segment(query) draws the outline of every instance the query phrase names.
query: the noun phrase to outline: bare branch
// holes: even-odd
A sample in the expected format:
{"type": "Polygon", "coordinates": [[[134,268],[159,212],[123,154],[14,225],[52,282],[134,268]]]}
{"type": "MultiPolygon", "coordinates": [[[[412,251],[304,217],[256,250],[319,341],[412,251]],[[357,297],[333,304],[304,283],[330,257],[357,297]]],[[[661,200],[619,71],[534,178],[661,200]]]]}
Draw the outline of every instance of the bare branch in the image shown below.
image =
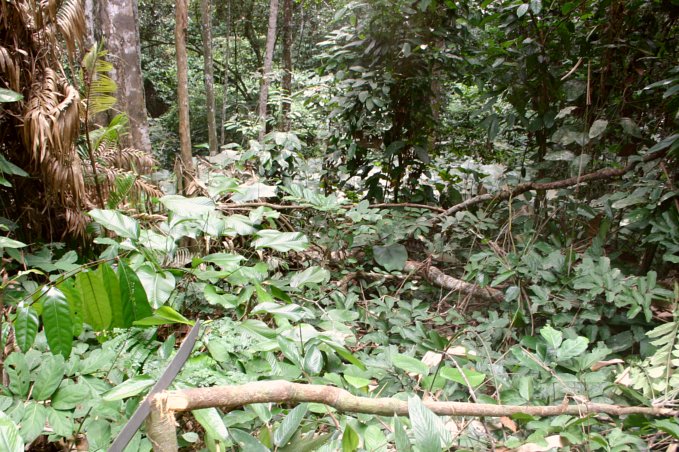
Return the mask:
{"type": "Polygon", "coordinates": [[[445,274],[439,269],[430,265],[423,264],[413,261],[407,261],[403,271],[418,273],[422,275],[433,285],[452,291],[468,294],[482,299],[486,301],[499,302],[504,300],[504,296],[501,290],[489,287],[483,288],[478,286],[445,274]]]}
{"type": "Polygon", "coordinates": [[[636,160],[629,163],[624,167],[620,168],[604,168],[594,172],[561,180],[552,182],[541,183],[531,182],[522,183],[513,188],[494,193],[488,193],[471,198],[456,205],[446,210],[435,218],[434,222],[440,221],[446,217],[454,214],[460,211],[465,210],[474,205],[493,200],[498,201],[510,199],[531,190],[550,190],[569,187],[585,182],[608,179],[619,177],[633,170],[639,163],[643,163],[662,158],[666,155],[666,149],[645,155],[641,160],[636,160]]]}
{"type": "MultiPolygon", "coordinates": [[[[293,383],[286,381],[277,380],[248,383],[241,385],[190,389],[165,392],[155,395],[154,401],[170,411],[187,411],[211,407],[220,407],[231,409],[254,403],[296,403],[309,402],[325,404],[343,412],[362,413],[387,416],[408,416],[408,405],[406,401],[395,398],[376,398],[355,396],[343,389],[330,386],[293,383]]],[[[483,404],[460,402],[444,402],[424,401],[425,405],[436,414],[454,416],[494,417],[509,416],[520,413],[536,416],[553,416],[562,415],[583,416],[589,414],[606,414],[616,416],[639,414],[654,416],[675,416],[679,414],[679,410],[659,407],[625,406],[587,402],[570,405],[566,402],[560,405],[550,406],[522,406],[483,404]]]]}

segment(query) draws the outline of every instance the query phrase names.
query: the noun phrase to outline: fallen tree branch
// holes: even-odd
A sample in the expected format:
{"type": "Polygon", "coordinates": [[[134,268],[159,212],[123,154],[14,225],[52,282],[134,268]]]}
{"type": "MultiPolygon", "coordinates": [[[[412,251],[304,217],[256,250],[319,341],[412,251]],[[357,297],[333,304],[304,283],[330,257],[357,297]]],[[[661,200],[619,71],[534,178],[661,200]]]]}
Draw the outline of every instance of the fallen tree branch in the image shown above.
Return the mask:
{"type": "Polygon", "coordinates": [[[437,268],[432,266],[413,261],[406,261],[404,271],[417,273],[422,275],[432,284],[445,289],[466,294],[486,300],[486,301],[499,302],[504,300],[504,294],[500,290],[488,287],[484,288],[475,285],[448,275],[437,268]]]}
{"type": "MultiPolygon", "coordinates": [[[[343,389],[331,386],[295,383],[279,380],[248,383],[241,385],[189,389],[163,392],[154,396],[154,403],[168,411],[187,411],[212,407],[220,407],[231,409],[254,403],[301,403],[305,402],[320,403],[333,407],[342,412],[361,413],[388,416],[408,416],[408,402],[394,398],[376,398],[355,396],[343,389]]],[[[536,416],[552,416],[563,415],[582,416],[601,413],[616,416],[639,414],[654,416],[675,416],[679,414],[679,410],[657,407],[625,406],[587,402],[571,405],[566,402],[560,405],[550,406],[523,406],[484,404],[461,402],[444,402],[424,401],[425,405],[436,414],[454,416],[495,417],[509,416],[520,413],[536,416]]]]}
{"type": "Polygon", "coordinates": [[[639,164],[655,160],[664,157],[667,153],[666,149],[645,155],[642,159],[633,161],[621,168],[605,168],[586,174],[552,182],[537,183],[535,182],[526,182],[518,185],[512,189],[508,189],[493,193],[488,193],[476,196],[457,204],[438,215],[434,219],[435,223],[446,217],[454,214],[460,211],[465,210],[474,205],[493,200],[498,201],[510,199],[531,190],[550,190],[569,187],[577,185],[581,183],[597,180],[609,179],[619,177],[631,171],[639,164]]]}

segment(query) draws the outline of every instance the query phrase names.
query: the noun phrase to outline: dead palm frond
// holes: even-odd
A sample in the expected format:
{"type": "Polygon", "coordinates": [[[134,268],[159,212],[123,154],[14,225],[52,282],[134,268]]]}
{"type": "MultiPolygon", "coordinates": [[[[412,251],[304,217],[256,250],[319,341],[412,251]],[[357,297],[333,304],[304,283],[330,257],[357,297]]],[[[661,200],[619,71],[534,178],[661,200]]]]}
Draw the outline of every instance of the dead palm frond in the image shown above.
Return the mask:
{"type": "Polygon", "coordinates": [[[101,46],[96,46],[88,52],[78,74],[67,75],[61,64],[65,55],[61,48],[64,43],[70,62],[74,60],[77,49],[81,46],[85,30],[83,0],[0,0],[0,87],[22,93],[24,100],[6,104],[0,109],[0,153],[7,161],[29,172],[30,177],[13,177],[10,187],[0,185],[1,215],[21,222],[28,240],[51,238],[55,235],[84,234],[89,220],[83,212],[93,206],[93,199],[99,198],[99,205],[105,206],[105,197],[111,197],[111,204],[119,205],[127,200],[146,200],[159,195],[158,190],[137,174],[154,166],[151,158],[134,150],[117,148],[117,142],[124,130],[127,118],[119,114],[107,127],[95,128],[90,121],[96,114],[109,108],[115,103],[115,84],[108,75],[111,67],[101,46]],[[77,79],[80,74],[80,91],[69,83],[69,79],[77,79]],[[78,146],[84,130],[86,146],[78,146]]]}

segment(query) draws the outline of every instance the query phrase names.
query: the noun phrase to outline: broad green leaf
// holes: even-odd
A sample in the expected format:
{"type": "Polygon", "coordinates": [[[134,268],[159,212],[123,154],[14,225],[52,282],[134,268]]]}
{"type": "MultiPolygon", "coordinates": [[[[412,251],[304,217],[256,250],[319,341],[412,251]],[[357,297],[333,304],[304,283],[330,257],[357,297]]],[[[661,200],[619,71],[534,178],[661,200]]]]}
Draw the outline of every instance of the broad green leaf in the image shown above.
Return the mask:
{"type": "Polygon", "coordinates": [[[544,338],[547,343],[552,349],[557,350],[563,341],[563,337],[562,333],[556,330],[549,325],[547,325],[540,330],[540,335],[544,338]]]}
{"type": "Polygon", "coordinates": [[[69,416],[70,412],[65,412],[53,409],[52,407],[47,407],[47,418],[50,426],[55,434],[62,437],[68,437],[72,435],[74,431],[74,424],[73,419],[69,416]]]}
{"type": "Polygon", "coordinates": [[[274,438],[274,444],[279,447],[284,446],[298,429],[301,422],[307,412],[308,406],[307,404],[300,404],[288,413],[274,433],[273,440],[274,438]]]}
{"type": "Polygon", "coordinates": [[[238,214],[234,214],[229,216],[224,219],[224,224],[227,229],[232,231],[236,233],[236,235],[245,236],[254,234],[257,230],[254,226],[253,221],[249,218],[243,215],[238,214]]]}
{"type": "Polygon", "coordinates": [[[462,369],[464,375],[456,368],[446,367],[442,367],[439,372],[442,377],[461,384],[467,387],[467,381],[474,388],[475,388],[482,384],[486,380],[486,375],[482,373],[469,369],[462,369]],[[466,382],[465,380],[465,376],[467,380],[466,382]]]}
{"type": "Polygon", "coordinates": [[[57,288],[66,296],[69,306],[73,323],[73,335],[76,337],[82,333],[83,327],[83,305],[82,294],[80,290],[77,286],[75,278],[72,277],[58,284],[57,288]]]}
{"type": "Polygon", "coordinates": [[[380,428],[376,424],[371,424],[363,431],[364,446],[366,450],[377,452],[387,452],[387,446],[388,442],[386,437],[380,428]]]}
{"type": "Polygon", "coordinates": [[[238,328],[240,328],[257,337],[264,339],[274,339],[278,336],[275,330],[268,327],[265,323],[260,320],[252,319],[248,319],[242,322],[241,322],[238,328]]]}
{"type": "Polygon", "coordinates": [[[284,356],[292,363],[297,367],[302,367],[301,357],[296,343],[282,336],[277,337],[277,342],[284,356]]]}
{"type": "Polygon", "coordinates": [[[120,294],[122,302],[132,306],[134,320],[138,320],[152,315],[152,309],[148,302],[146,291],[143,286],[137,275],[123,260],[118,261],[118,276],[120,284],[120,294]]]}
{"type": "Polygon", "coordinates": [[[295,322],[301,320],[306,316],[307,312],[298,305],[294,304],[284,305],[280,305],[274,302],[265,302],[257,304],[251,311],[251,314],[264,313],[287,319],[295,322]]]}
{"type": "Polygon", "coordinates": [[[117,234],[120,237],[127,238],[135,240],[139,238],[140,231],[138,222],[137,221],[114,210],[93,209],[88,214],[98,223],[117,234]]]}
{"type": "Polygon", "coordinates": [[[170,272],[156,272],[150,265],[144,265],[137,270],[137,275],[147,294],[148,300],[153,308],[157,309],[168,301],[175,287],[175,278],[170,272]]]}
{"type": "Polygon", "coordinates": [[[9,103],[23,100],[23,95],[14,91],[4,88],[0,88],[0,103],[9,103]]]}
{"type": "Polygon", "coordinates": [[[316,375],[320,373],[323,367],[324,362],[323,355],[319,349],[315,346],[313,346],[305,353],[304,359],[303,366],[306,372],[312,375],[316,375]]]}
{"type": "Polygon", "coordinates": [[[240,267],[240,263],[246,258],[238,254],[226,253],[217,253],[215,254],[211,254],[206,256],[201,259],[204,262],[212,263],[218,265],[222,270],[229,271],[234,271],[240,267]]]}
{"type": "Polygon", "coordinates": [[[393,365],[409,373],[413,373],[425,376],[429,374],[429,368],[426,364],[419,360],[410,356],[405,355],[401,354],[391,354],[391,360],[393,365]]]}
{"type": "Polygon", "coordinates": [[[268,248],[281,252],[296,251],[304,251],[308,246],[308,239],[304,234],[296,232],[282,232],[274,230],[262,230],[257,232],[257,239],[252,242],[255,249],[268,248]]]}
{"type": "Polygon", "coordinates": [[[30,382],[30,374],[28,365],[23,353],[14,352],[5,359],[4,366],[4,370],[7,374],[9,381],[8,389],[14,394],[22,398],[26,397],[28,393],[30,382]]]}
{"type": "Polygon", "coordinates": [[[638,204],[644,203],[648,203],[649,200],[647,195],[643,194],[632,194],[614,202],[611,207],[615,209],[621,209],[638,204]]]}
{"type": "Polygon", "coordinates": [[[669,147],[673,145],[675,141],[679,140],[679,134],[674,134],[665,138],[651,147],[648,151],[649,153],[659,151],[669,147]]]}
{"type": "Polygon", "coordinates": [[[4,413],[0,410],[0,450],[8,452],[24,452],[24,442],[19,432],[17,425],[4,413]]]}
{"type": "Polygon", "coordinates": [[[231,294],[219,293],[217,288],[211,284],[207,284],[204,289],[203,293],[208,303],[221,306],[227,309],[235,309],[238,305],[238,296],[231,294]]]}
{"type": "Polygon", "coordinates": [[[42,316],[45,334],[49,347],[53,354],[61,354],[64,358],[68,358],[71,352],[73,340],[73,321],[69,304],[62,292],[55,288],[50,288],[44,295],[43,309],[42,316]]]}
{"type": "Polygon", "coordinates": [[[329,346],[339,355],[347,361],[352,364],[357,366],[362,370],[367,370],[365,364],[353,355],[349,350],[342,346],[330,340],[320,337],[321,341],[329,346]]]}
{"type": "Polygon", "coordinates": [[[180,323],[181,324],[193,325],[193,322],[180,314],[172,308],[168,306],[162,306],[154,312],[152,316],[133,322],[134,326],[152,326],[172,324],[180,323]]]}
{"type": "Polygon", "coordinates": [[[242,451],[253,452],[269,452],[270,450],[263,445],[260,441],[253,437],[249,434],[241,430],[230,428],[229,432],[242,451]]]}
{"type": "Polygon", "coordinates": [[[333,436],[334,431],[322,434],[310,433],[304,436],[300,434],[295,436],[288,446],[284,447],[278,449],[278,452],[320,452],[322,448],[333,436]]]}
{"type": "Polygon", "coordinates": [[[106,401],[113,401],[120,400],[138,395],[155,383],[155,381],[152,377],[145,375],[137,375],[123,382],[102,395],[102,399],[106,401]]]}
{"type": "Polygon", "coordinates": [[[9,175],[17,175],[23,177],[27,177],[30,175],[21,168],[13,163],[7,160],[4,156],[0,155],[0,174],[9,175]]]}
{"type": "Polygon", "coordinates": [[[594,122],[589,131],[589,138],[592,139],[597,137],[601,135],[606,129],[608,125],[608,121],[606,120],[599,119],[595,121],[594,122]]]}
{"type": "Polygon", "coordinates": [[[373,246],[373,252],[374,258],[377,263],[388,271],[398,271],[403,270],[408,256],[407,249],[402,244],[393,244],[386,246],[373,246]]]}
{"type": "Polygon", "coordinates": [[[257,182],[253,184],[245,184],[238,187],[237,192],[232,195],[231,199],[233,202],[240,203],[251,201],[262,198],[276,197],[277,187],[257,182]]]}
{"type": "Polygon", "coordinates": [[[557,361],[564,361],[579,356],[584,353],[587,349],[589,342],[588,338],[582,337],[578,337],[574,339],[567,339],[563,341],[561,345],[556,351],[557,361]]]}
{"type": "Polygon", "coordinates": [[[371,379],[350,375],[345,373],[344,378],[349,384],[355,388],[360,389],[366,387],[372,383],[371,379]]]}
{"type": "Polygon", "coordinates": [[[529,6],[528,4],[524,3],[525,4],[521,4],[517,9],[516,13],[518,17],[523,17],[521,16],[525,15],[528,10],[529,6]]]}
{"type": "Polygon", "coordinates": [[[216,204],[211,199],[204,197],[195,197],[189,198],[179,195],[167,195],[160,198],[161,203],[163,203],[168,210],[179,214],[185,217],[200,217],[215,211],[216,204]]]}
{"type": "Polygon", "coordinates": [[[16,342],[22,352],[27,352],[33,344],[38,331],[39,323],[38,314],[32,307],[28,306],[29,307],[21,307],[17,308],[17,314],[14,323],[15,336],[16,342]]]}
{"type": "Polygon", "coordinates": [[[85,384],[79,383],[60,387],[53,396],[51,402],[52,407],[58,410],[70,410],[90,399],[91,395],[89,387],[85,384]]]}
{"type": "Polygon", "coordinates": [[[620,124],[625,134],[638,138],[642,137],[640,129],[637,125],[632,119],[624,117],[620,119],[620,124]]]}
{"type": "Polygon", "coordinates": [[[195,410],[191,412],[198,422],[211,437],[217,440],[224,442],[228,440],[229,435],[225,424],[216,408],[209,408],[205,409],[195,410]]]}
{"type": "Polygon", "coordinates": [[[397,451],[402,452],[411,452],[412,448],[407,434],[403,425],[398,416],[394,416],[393,421],[393,426],[395,446],[397,451]]]}
{"type": "Polygon", "coordinates": [[[330,273],[326,270],[317,266],[312,266],[301,272],[295,273],[290,280],[290,287],[295,288],[300,288],[307,285],[322,284],[326,283],[330,278],[330,273]]]}
{"type": "Polygon", "coordinates": [[[59,355],[53,355],[46,358],[41,364],[33,387],[32,396],[34,400],[43,401],[49,399],[61,383],[64,376],[65,366],[65,361],[63,356],[59,355]]]}
{"type": "Polygon", "coordinates": [[[342,440],[342,452],[352,452],[357,451],[360,440],[359,436],[351,426],[347,425],[346,426],[343,433],[342,440]]]}
{"type": "Polygon", "coordinates": [[[33,442],[44,430],[47,419],[47,411],[44,405],[31,401],[27,405],[21,422],[21,426],[20,430],[22,438],[29,443],[33,442]]]}
{"type": "Polygon", "coordinates": [[[121,284],[116,273],[108,263],[102,263],[98,270],[101,275],[110,305],[111,313],[111,328],[126,328],[130,326],[134,320],[134,315],[131,302],[122,298],[121,291],[121,284]]]}
{"type": "Polygon", "coordinates": [[[4,237],[0,237],[0,249],[5,248],[11,248],[15,249],[20,248],[27,246],[27,245],[22,242],[11,239],[3,236],[4,237]]]}
{"type": "Polygon", "coordinates": [[[653,421],[653,426],[657,429],[666,433],[670,435],[676,439],[679,439],[679,426],[675,418],[673,421],[668,419],[661,419],[653,421]]]}
{"type": "Polygon", "coordinates": [[[442,448],[447,448],[451,440],[450,434],[439,417],[429,410],[418,397],[408,397],[408,409],[414,437],[414,445],[422,452],[440,452],[442,448]]]}
{"type": "Polygon", "coordinates": [[[93,373],[104,370],[108,371],[111,367],[111,363],[115,361],[116,355],[115,351],[109,349],[105,350],[99,349],[94,349],[80,364],[79,373],[83,375],[93,374],[93,373]]]}
{"type": "Polygon", "coordinates": [[[101,273],[97,271],[89,271],[76,274],[76,286],[81,293],[83,302],[83,318],[84,322],[90,325],[96,331],[103,331],[111,327],[112,315],[109,298],[103,280],[101,273]]]}
{"type": "Polygon", "coordinates": [[[540,14],[540,13],[542,9],[542,1],[540,0],[531,0],[530,3],[530,7],[534,14],[540,14]]]}

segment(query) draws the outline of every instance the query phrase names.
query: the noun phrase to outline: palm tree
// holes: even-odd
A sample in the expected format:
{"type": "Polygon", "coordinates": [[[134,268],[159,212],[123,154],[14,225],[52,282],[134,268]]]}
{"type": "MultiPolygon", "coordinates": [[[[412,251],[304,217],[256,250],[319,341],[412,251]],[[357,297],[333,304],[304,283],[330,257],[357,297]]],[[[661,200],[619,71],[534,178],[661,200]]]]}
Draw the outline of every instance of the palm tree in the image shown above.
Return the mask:
{"type": "Polygon", "coordinates": [[[43,239],[51,240],[68,235],[84,234],[88,220],[83,210],[102,204],[127,185],[154,191],[135,176],[131,183],[121,184],[123,176],[130,180],[130,171],[151,168],[152,158],[133,150],[117,150],[115,144],[120,127],[106,128],[95,133],[87,118],[106,104],[108,90],[116,87],[106,83],[100,49],[95,49],[81,67],[75,63],[78,50],[83,55],[82,43],[86,30],[81,0],[52,0],[45,2],[15,0],[11,2],[0,1],[0,87],[20,94],[23,99],[0,104],[0,175],[11,174],[0,187],[0,213],[28,241],[43,239]],[[30,176],[20,178],[19,171],[7,172],[9,166],[22,169],[30,176]],[[80,91],[71,81],[80,80],[80,91]]]}

